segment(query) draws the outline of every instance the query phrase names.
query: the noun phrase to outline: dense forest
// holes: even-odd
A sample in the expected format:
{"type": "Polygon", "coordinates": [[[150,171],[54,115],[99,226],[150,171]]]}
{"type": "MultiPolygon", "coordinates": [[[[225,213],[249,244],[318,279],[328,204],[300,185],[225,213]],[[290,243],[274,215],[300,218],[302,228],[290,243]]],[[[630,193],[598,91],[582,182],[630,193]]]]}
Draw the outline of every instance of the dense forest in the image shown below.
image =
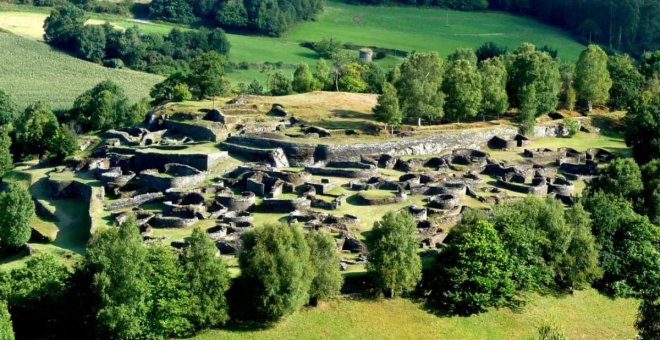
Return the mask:
{"type": "Polygon", "coordinates": [[[182,23],[189,23],[200,21],[217,25],[224,28],[228,28],[254,31],[277,37],[298,21],[314,19],[323,9],[323,0],[204,0],[200,1],[188,0],[153,0],[149,6],[150,18],[182,23]]]}
{"type": "Polygon", "coordinates": [[[660,17],[660,0],[627,0],[613,1],[591,0],[468,0],[464,1],[456,0],[350,0],[348,2],[379,5],[403,5],[436,6],[460,10],[482,10],[486,9],[501,10],[535,17],[552,25],[561,27],[569,30],[580,37],[586,42],[596,42],[613,49],[627,52],[638,56],[645,51],[656,50],[660,45],[660,21],[656,18],[660,17]]]}

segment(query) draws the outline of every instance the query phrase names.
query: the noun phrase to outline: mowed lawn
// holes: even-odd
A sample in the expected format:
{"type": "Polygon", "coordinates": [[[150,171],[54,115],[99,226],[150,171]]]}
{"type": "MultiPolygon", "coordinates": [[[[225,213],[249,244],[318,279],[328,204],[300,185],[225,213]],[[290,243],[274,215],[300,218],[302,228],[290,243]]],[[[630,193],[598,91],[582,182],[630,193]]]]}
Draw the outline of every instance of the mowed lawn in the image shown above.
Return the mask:
{"type": "Polygon", "coordinates": [[[536,328],[543,323],[551,323],[561,328],[570,339],[632,339],[635,335],[634,323],[638,302],[630,299],[609,299],[591,288],[565,297],[542,296],[534,295],[529,303],[519,312],[504,308],[469,317],[438,316],[424,310],[423,306],[406,299],[380,300],[358,300],[343,298],[323,304],[316,308],[306,309],[267,329],[257,330],[240,328],[227,330],[212,330],[198,335],[195,339],[204,340],[221,339],[435,339],[532,339],[536,334],[536,328]]]}
{"type": "Polygon", "coordinates": [[[0,89],[9,93],[14,101],[22,108],[38,100],[46,101],[55,109],[65,109],[71,107],[76,97],[103,80],[109,79],[121,85],[125,90],[131,100],[136,101],[149,95],[150,88],[164,78],[159,76],[130,70],[121,70],[106,68],[100,65],[78,59],[53,49],[44,43],[9,33],[0,30],[0,89]]]}

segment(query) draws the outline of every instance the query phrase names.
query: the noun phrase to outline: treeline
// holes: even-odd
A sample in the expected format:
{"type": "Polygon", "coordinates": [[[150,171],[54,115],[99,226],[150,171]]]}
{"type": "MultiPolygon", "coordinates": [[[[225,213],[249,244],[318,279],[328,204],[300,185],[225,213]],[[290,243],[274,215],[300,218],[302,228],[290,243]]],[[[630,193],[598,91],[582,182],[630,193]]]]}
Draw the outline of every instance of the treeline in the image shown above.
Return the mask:
{"type": "Polygon", "coordinates": [[[657,91],[659,87],[658,52],[645,54],[639,66],[628,56],[620,55],[607,56],[603,50],[594,44],[583,51],[575,65],[561,64],[546,51],[539,50],[530,44],[523,44],[517,49],[509,53],[489,42],[476,51],[461,48],[444,60],[434,53],[413,53],[389,75],[374,111],[379,120],[395,126],[405,121],[410,122],[423,119],[432,122],[447,119],[456,121],[473,119],[479,115],[495,117],[512,108],[516,109],[516,115],[525,132],[533,131],[535,120],[540,115],[550,113],[560,107],[572,110],[579,104],[590,112],[595,105],[606,105],[618,109],[630,109],[640,98],[639,93],[645,90],[657,91]]]}
{"type": "Polygon", "coordinates": [[[212,51],[225,55],[229,53],[230,45],[223,30],[219,29],[182,30],[173,29],[166,35],[140,32],[137,26],[124,30],[118,29],[107,23],[103,25],[84,25],[87,19],[83,10],[74,6],[67,6],[54,9],[44,23],[45,39],[51,45],[69,52],[81,58],[107,66],[117,68],[125,66],[138,70],[165,75],[188,69],[190,61],[204,53],[212,51]]]}
{"type": "Polygon", "coordinates": [[[623,51],[639,57],[643,52],[656,50],[660,48],[660,26],[656,24],[660,14],[660,3],[656,0],[631,0],[611,1],[589,0],[441,0],[348,0],[349,3],[355,3],[379,5],[394,5],[433,6],[461,10],[483,10],[487,9],[500,10],[532,16],[552,25],[565,28],[581,38],[584,42],[601,44],[612,50],[623,51]]]}
{"type": "Polygon", "coordinates": [[[279,36],[290,27],[299,21],[314,20],[323,9],[323,0],[206,0],[202,1],[182,0],[154,0],[149,5],[149,14],[152,19],[168,21],[187,24],[197,22],[214,25],[225,28],[253,31],[273,36],[279,36]]]}
{"type": "Polygon", "coordinates": [[[94,0],[13,0],[14,3],[21,5],[30,5],[38,7],[54,7],[72,5],[76,6],[86,11],[101,13],[107,13],[121,15],[127,15],[137,6],[133,0],[112,1],[94,0]]]}

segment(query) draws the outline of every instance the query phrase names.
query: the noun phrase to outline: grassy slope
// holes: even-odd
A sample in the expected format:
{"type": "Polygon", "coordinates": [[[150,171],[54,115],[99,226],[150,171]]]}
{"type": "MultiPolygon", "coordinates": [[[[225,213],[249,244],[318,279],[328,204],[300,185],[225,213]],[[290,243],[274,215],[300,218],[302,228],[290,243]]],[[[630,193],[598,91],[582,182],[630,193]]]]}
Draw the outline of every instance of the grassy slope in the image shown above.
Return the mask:
{"type": "Polygon", "coordinates": [[[570,339],[630,339],[636,335],[633,325],[637,301],[625,299],[612,300],[599,294],[594,290],[589,289],[567,297],[533,296],[533,300],[519,312],[506,309],[495,310],[479,315],[468,317],[438,317],[424,310],[420,305],[405,299],[383,300],[359,300],[341,299],[324,304],[317,308],[305,310],[268,329],[262,330],[243,329],[207,331],[195,339],[241,339],[248,338],[271,339],[453,339],[530,339],[534,337],[537,327],[543,323],[550,322],[561,327],[570,339]]]}
{"type": "Polygon", "coordinates": [[[10,93],[14,101],[22,107],[26,106],[38,100],[43,100],[51,104],[54,109],[62,109],[70,107],[77,96],[89,89],[99,82],[108,79],[115,81],[123,87],[133,102],[148,96],[149,89],[163,78],[158,76],[129,70],[118,70],[106,68],[96,64],[84,61],[54,50],[45,44],[4,32],[0,31],[0,73],[2,77],[0,84],[0,89],[10,93]]]}

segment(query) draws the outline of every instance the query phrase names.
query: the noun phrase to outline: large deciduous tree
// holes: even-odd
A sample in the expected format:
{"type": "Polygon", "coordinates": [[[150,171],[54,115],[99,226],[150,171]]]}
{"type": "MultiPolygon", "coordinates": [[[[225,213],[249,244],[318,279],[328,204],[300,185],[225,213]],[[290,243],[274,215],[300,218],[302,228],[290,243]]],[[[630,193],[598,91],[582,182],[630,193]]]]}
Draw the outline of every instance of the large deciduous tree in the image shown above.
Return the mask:
{"type": "Polygon", "coordinates": [[[203,54],[192,60],[190,64],[190,74],[188,78],[188,84],[192,93],[199,99],[223,95],[230,91],[231,85],[225,77],[225,72],[226,58],[218,52],[211,51],[203,54]]]}
{"type": "Polygon", "coordinates": [[[12,124],[13,125],[20,116],[20,112],[15,104],[9,95],[5,91],[0,90],[0,126],[12,124]]]}
{"type": "Polygon", "coordinates": [[[439,256],[435,271],[432,298],[436,303],[455,313],[462,314],[471,314],[480,312],[489,307],[498,307],[507,304],[513,297],[515,286],[511,278],[510,262],[503,245],[491,223],[482,220],[470,225],[462,224],[451,231],[449,245],[439,256]]]}
{"type": "Polygon", "coordinates": [[[616,55],[608,57],[608,69],[612,83],[609,94],[610,98],[610,104],[613,108],[622,109],[627,109],[632,106],[642,90],[645,81],[644,77],[638,70],[633,59],[626,55],[616,55]]]}
{"type": "Polygon", "coordinates": [[[530,107],[526,108],[536,116],[554,111],[558,104],[558,98],[560,83],[560,76],[558,64],[548,53],[537,50],[534,45],[524,43],[520,47],[506,57],[508,77],[507,89],[512,105],[520,109],[526,105],[530,107]],[[531,101],[526,99],[532,93],[534,93],[535,100],[531,101]]]}
{"type": "Polygon", "coordinates": [[[32,219],[35,213],[35,209],[30,192],[19,184],[9,183],[4,191],[0,193],[0,250],[14,249],[23,245],[29,240],[31,233],[31,227],[32,219]]]}
{"type": "Polygon", "coordinates": [[[303,232],[300,227],[281,224],[266,224],[243,234],[243,249],[239,257],[239,262],[243,279],[254,288],[254,294],[251,298],[251,302],[261,318],[268,320],[278,320],[299,310],[309,299],[310,288],[313,278],[309,250],[303,232]]]}
{"type": "Polygon", "coordinates": [[[52,139],[56,134],[59,127],[57,118],[46,103],[42,102],[38,102],[27,107],[17,125],[15,133],[15,141],[18,145],[20,152],[26,155],[35,154],[42,156],[48,152],[48,147],[52,139]]]}
{"type": "Polygon", "coordinates": [[[444,107],[445,114],[449,117],[457,120],[468,119],[476,116],[481,108],[482,96],[482,82],[481,75],[478,71],[476,64],[476,55],[472,61],[469,57],[461,58],[454,61],[450,62],[449,67],[445,74],[445,78],[443,82],[443,92],[447,95],[444,107]]]}
{"type": "Polygon", "coordinates": [[[654,159],[660,158],[660,91],[654,92],[644,92],[627,113],[625,118],[626,128],[625,139],[626,137],[626,144],[632,148],[634,158],[638,163],[643,164],[647,163],[654,159]]]}
{"type": "Polygon", "coordinates": [[[374,227],[367,237],[366,242],[368,249],[368,258],[367,271],[374,278],[374,282],[377,288],[391,297],[413,290],[421,278],[421,260],[417,253],[418,245],[416,225],[414,220],[410,214],[389,212],[379,221],[375,223],[374,227]]]}
{"type": "Polygon", "coordinates": [[[75,101],[73,107],[69,113],[69,118],[76,122],[84,131],[89,131],[113,129],[117,129],[130,126],[140,122],[143,117],[136,117],[125,92],[119,85],[109,80],[104,80],[89,90],[80,95],[75,101]]]}
{"type": "Polygon", "coordinates": [[[481,109],[485,115],[487,114],[500,116],[499,115],[507,110],[509,105],[506,89],[507,74],[506,67],[502,59],[503,58],[489,58],[489,59],[482,61],[479,66],[482,80],[482,98],[481,109]]]}
{"type": "Polygon", "coordinates": [[[340,291],[343,280],[339,267],[340,260],[336,244],[331,235],[322,231],[310,231],[306,236],[306,241],[309,247],[310,255],[311,267],[314,274],[312,280],[309,294],[311,303],[309,304],[315,305],[318,300],[327,299],[336,296],[340,291]]]}
{"type": "Polygon", "coordinates": [[[182,260],[186,276],[186,280],[190,286],[190,305],[188,309],[189,319],[197,329],[201,329],[224,324],[228,319],[228,305],[224,294],[229,288],[230,279],[226,268],[221,259],[216,255],[218,251],[214,243],[205,232],[196,227],[184,250],[182,260]]]}
{"type": "Polygon", "coordinates": [[[148,316],[151,309],[151,291],[149,283],[149,268],[145,264],[147,260],[147,252],[134,219],[131,219],[117,228],[108,229],[94,234],[88,247],[84,262],[86,269],[93,273],[93,290],[99,302],[96,318],[100,333],[107,337],[118,338],[137,338],[146,336],[148,332],[148,316]]]}
{"type": "Polygon", "coordinates": [[[76,37],[83,29],[86,20],[84,10],[74,5],[66,5],[68,6],[59,7],[52,10],[50,15],[46,19],[44,23],[44,39],[49,43],[53,45],[64,49],[73,51],[77,50],[77,46],[78,42],[76,37]]]}
{"type": "Polygon", "coordinates": [[[607,66],[608,58],[605,52],[597,45],[591,44],[580,55],[575,68],[575,87],[578,99],[587,103],[590,113],[594,105],[602,105],[607,103],[609,98],[609,91],[612,86],[612,82],[607,66]]]}
{"type": "Polygon", "coordinates": [[[442,86],[444,71],[443,60],[435,53],[413,53],[407,57],[403,63],[399,66],[399,76],[395,83],[402,111],[405,117],[410,118],[418,118],[434,120],[444,117],[444,109],[445,95],[442,91],[442,86]]]}

